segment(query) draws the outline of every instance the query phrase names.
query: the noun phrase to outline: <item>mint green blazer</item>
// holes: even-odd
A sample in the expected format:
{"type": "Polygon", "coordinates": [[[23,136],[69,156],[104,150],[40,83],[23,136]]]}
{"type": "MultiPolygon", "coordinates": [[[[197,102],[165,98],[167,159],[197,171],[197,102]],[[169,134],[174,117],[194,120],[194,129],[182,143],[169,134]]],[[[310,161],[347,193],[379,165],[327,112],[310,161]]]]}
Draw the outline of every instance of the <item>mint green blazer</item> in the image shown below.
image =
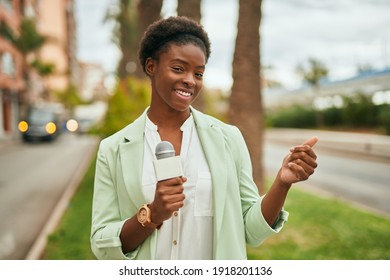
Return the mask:
{"type": "MultiPolygon", "coordinates": [[[[261,198],[252,177],[252,166],[246,145],[241,133],[235,126],[231,126],[191,108],[196,128],[211,172],[213,191],[214,215],[213,259],[246,259],[246,245],[253,246],[258,246],[267,238],[280,231],[287,219],[288,213],[282,210],[276,224],[271,228],[265,220],[261,212],[261,198]]],[[[93,201],[91,235],[90,239],[92,251],[98,259],[154,259],[156,242],[157,230],[150,236],[135,250],[124,255],[121,249],[120,232],[125,221],[136,214],[138,208],[146,202],[141,187],[143,153],[144,147],[144,131],[147,109],[141,116],[128,126],[109,137],[101,141],[97,156],[93,201]]]]}

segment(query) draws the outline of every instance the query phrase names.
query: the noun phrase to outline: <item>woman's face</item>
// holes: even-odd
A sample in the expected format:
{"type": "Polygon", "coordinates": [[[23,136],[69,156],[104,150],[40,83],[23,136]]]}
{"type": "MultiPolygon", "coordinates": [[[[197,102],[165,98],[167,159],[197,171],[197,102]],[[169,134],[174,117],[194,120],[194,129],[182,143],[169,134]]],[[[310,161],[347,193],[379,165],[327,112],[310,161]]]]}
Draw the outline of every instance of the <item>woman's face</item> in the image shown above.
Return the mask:
{"type": "Polygon", "coordinates": [[[173,110],[182,112],[188,110],[190,106],[199,94],[201,90],[203,82],[203,76],[205,69],[206,60],[202,49],[192,44],[182,45],[171,44],[167,51],[160,54],[159,60],[154,60],[150,58],[146,61],[146,68],[152,82],[152,102],[151,106],[157,107],[161,110],[173,110]]]}

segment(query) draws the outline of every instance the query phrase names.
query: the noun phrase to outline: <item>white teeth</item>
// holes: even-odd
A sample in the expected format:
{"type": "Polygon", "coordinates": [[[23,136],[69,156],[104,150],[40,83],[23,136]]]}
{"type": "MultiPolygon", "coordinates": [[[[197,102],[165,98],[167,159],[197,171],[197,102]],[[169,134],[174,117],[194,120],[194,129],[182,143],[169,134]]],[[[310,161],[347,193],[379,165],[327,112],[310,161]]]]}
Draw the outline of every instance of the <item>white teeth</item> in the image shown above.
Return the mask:
{"type": "Polygon", "coordinates": [[[191,93],[185,92],[180,90],[176,90],[176,92],[183,96],[188,97],[192,95],[191,93]]]}

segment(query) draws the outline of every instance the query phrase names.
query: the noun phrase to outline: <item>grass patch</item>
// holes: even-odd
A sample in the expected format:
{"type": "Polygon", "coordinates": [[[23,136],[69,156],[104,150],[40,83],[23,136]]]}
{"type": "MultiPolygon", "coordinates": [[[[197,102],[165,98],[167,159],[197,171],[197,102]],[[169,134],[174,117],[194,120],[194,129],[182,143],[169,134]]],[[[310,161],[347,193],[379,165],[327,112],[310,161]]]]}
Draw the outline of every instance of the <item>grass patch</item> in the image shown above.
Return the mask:
{"type": "MultiPolygon", "coordinates": [[[[390,220],[354,208],[340,201],[322,198],[296,189],[291,189],[285,205],[286,210],[290,212],[289,221],[280,233],[268,239],[258,248],[248,248],[248,259],[287,260],[371,260],[390,259],[390,220]]],[[[95,167],[95,160],[93,160],[79,188],[71,202],[58,227],[49,237],[47,246],[43,255],[43,259],[54,260],[90,260],[96,259],[91,252],[89,238],[90,234],[93,186],[95,167]]]]}
{"type": "Polygon", "coordinates": [[[82,182],[74,196],[70,202],[68,208],[56,230],[48,237],[47,245],[43,254],[42,259],[51,260],[92,260],[96,259],[90,248],[90,232],[91,226],[92,204],[93,189],[96,158],[90,165],[82,182]]]}
{"type": "Polygon", "coordinates": [[[286,202],[285,207],[290,213],[288,222],[280,233],[268,239],[258,248],[248,248],[248,258],[253,259],[299,260],[371,260],[390,259],[390,220],[357,209],[337,200],[320,198],[297,189],[292,189],[286,202]]]}

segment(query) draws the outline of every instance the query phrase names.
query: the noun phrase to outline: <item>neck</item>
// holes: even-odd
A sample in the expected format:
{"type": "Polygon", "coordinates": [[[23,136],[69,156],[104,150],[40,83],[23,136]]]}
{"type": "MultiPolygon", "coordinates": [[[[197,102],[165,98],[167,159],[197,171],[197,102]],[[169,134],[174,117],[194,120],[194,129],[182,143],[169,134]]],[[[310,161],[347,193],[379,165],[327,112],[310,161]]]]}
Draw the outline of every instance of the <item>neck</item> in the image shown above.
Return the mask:
{"type": "Polygon", "coordinates": [[[160,129],[162,129],[161,128],[173,130],[179,129],[188,118],[190,115],[190,109],[187,110],[182,112],[177,111],[173,110],[169,111],[160,111],[154,110],[151,106],[148,112],[148,114],[149,119],[160,129]]]}

